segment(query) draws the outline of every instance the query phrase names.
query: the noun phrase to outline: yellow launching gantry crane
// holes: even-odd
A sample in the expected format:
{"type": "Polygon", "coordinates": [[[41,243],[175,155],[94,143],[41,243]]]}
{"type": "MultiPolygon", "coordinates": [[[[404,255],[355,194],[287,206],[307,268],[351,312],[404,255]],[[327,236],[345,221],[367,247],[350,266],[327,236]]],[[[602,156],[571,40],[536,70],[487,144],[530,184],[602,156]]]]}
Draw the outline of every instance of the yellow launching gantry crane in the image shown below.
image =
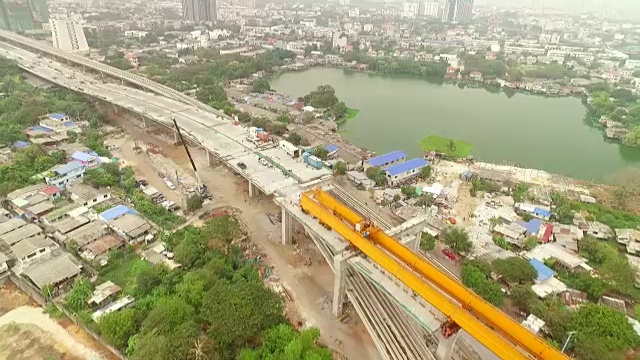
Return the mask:
{"type": "Polygon", "coordinates": [[[462,328],[502,359],[571,360],[568,356],[560,352],[467,288],[386,234],[378,227],[335,199],[323,190],[315,190],[302,194],[300,202],[301,208],[307,213],[313,216],[326,226],[337,232],[365,255],[389,272],[445,315],[453,326],[448,326],[444,329],[454,330],[458,327],[462,328]]]}

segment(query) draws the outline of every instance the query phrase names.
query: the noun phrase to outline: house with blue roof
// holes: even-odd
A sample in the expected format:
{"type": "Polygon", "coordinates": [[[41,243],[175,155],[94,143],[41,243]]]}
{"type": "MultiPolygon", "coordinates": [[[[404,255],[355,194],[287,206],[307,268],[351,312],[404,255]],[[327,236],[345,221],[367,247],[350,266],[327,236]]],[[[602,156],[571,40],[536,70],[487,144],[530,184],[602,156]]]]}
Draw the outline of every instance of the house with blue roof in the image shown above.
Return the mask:
{"type": "Polygon", "coordinates": [[[422,168],[423,168],[429,165],[429,162],[423,158],[415,158],[409,160],[405,162],[395,164],[384,168],[387,178],[388,184],[395,185],[410,178],[415,177],[420,175],[422,168]]]}
{"type": "Polygon", "coordinates": [[[370,167],[385,167],[393,164],[402,162],[406,160],[408,156],[404,151],[397,150],[392,152],[375,157],[368,160],[366,164],[370,167]]]}
{"type": "Polygon", "coordinates": [[[22,149],[30,145],[31,145],[31,143],[27,141],[17,141],[13,144],[13,148],[16,149],[22,149]]]}
{"type": "Polygon", "coordinates": [[[71,182],[76,181],[82,178],[87,168],[85,165],[77,161],[73,160],[68,163],[63,165],[59,165],[49,170],[44,176],[45,181],[48,185],[52,185],[56,186],[61,189],[65,189],[67,184],[71,182]]]}
{"type": "Polygon", "coordinates": [[[529,260],[529,263],[533,266],[537,273],[537,276],[535,281],[536,283],[540,283],[545,281],[551,278],[555,275],[555,272],[550,268],[543,263],[538,260],[534,258],[533,258],[529,260]]]}
{"type": "Polygon", "coordinates": [[[125,215],[125,214],[138,215],[137,211],[128,207],[124,205],[117,205],[105,211],[98,214],[100,219],[105,222],[109,222],[125,215]]]}
{"type": "Polygon", "coordinates": [[[75,151],[71,156],[72,159],[78,162],[79,162],[87,167],[91,167],[99,165],[99,158],[97,155],[93,155],[88,153],[79,151],[75,151]]]}
{"type": "Polygon", "coordinates": [[[527,222],[521,220],[516,222],[526,228],[526,235],[529,236],[536,236],[539,232],[542,227],[543,222],[542,221],[542,220],[537,218],[533,218],[527,222]]]}

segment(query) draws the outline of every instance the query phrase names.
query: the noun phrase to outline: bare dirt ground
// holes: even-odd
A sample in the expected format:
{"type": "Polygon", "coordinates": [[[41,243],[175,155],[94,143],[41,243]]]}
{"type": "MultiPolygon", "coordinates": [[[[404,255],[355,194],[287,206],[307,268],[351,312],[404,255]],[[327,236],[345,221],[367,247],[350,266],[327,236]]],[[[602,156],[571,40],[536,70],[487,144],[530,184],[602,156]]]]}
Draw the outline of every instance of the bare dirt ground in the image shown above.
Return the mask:
{"type": "MultiPolygon", "coordinates": [[[[260,248],[296,307],[300,319],[291,319],[295,323],[299,321],[308,326],[320,328],[323,343],[352,360],[368,359],[375,360],[380,358],[373,342],[360,322],[355,320],[345,324],[332,318],[330,302],[332,297],[334,277],[332,270],[322,261],[318,261],[317,255],[311,255],[310,265],[303,259],[301,264],[300,252],[296,252],[296,245],[281,245],[277,242],[281,237],[281,223],[272,224],[266,213],[277,213],[281,210],[272,200],[264,196],[254,199],[248,197],[246,182],[223,166],[212,168],[208,167],[204,151],[191,148],[192,155],[199,170],[201,179],[208,187],[213,196],[213,206],[232,206],[242,211],[242,217],[248,226],[250,239],[260,248]]],[[[182,171],[191,173],[189,161],[183,147],[172,145],[173,139],[163,138],[148,134],[134,124],[139,124],[134,120],[130,122],[117,115],[111,118],[112,122],[124,128],[129,137],[137,139],[141,142],[152,142],[160,145],[165,155],[174,161],[182,171]]],[[[136,162],[136,171],[150,178],[157,172],[152,165],[138,157],[132,151],[122,151],[123,160],[136,162]]]]}
{"type": "Polygon", "coordinates": [[[99,360],[114,360],[118,358],[94,340],[91,336],[67,319],[52,319],[26,294],[8,281],[5,285],[0,285],[0,360],[55,359],[74,360],[78,359],[99,360]]]}

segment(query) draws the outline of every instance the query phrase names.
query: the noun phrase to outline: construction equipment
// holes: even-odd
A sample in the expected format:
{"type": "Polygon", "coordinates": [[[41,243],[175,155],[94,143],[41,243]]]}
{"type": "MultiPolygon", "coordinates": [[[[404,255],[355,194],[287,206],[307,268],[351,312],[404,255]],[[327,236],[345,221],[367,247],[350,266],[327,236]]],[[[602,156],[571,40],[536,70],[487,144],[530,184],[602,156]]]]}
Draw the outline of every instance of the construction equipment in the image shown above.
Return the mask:
{"type": "Polygon", "coordinates": [[[517,360],[531,359],[518,348],[496,333],[481,321],[461,307],[395,259],[377,246],[370,240],[365,238],[342,220],[313,199],[314,192],[302,194],[300,204],[303,211],[311,215],[340,235],[348,241],[357,249],[389,273],[393,275],[422,298],[428,300],[433,306],[450,319],[471,334],[480,342],[502,359],[517,360]]]}
{"type": "MultiPolygon", "coordinates": [[[[533,356],[538,359],[566,360],[570,359],[501,311],[427,261],[422,258],[396,240],[387,235],[378,227],[335,199],[327,193],[321,190],[313,191],[314,200],[357,230],[359,224],[366,223],[366,227],[360,226],[361,231],[366,231],[366,239],[392,255],[432,284],[436,286],[442,291],[460,303],[462,307],[507,339],[533,356]]],[[[463,324],[457,323],[468,332],[475,337],[478,332],[473,329],[467,329],[463,324]]],[[[364,238],[365,233],[360,232],[364,238]]]]}
{"type": "Polygon", "coordinates": [[[180,129],[176,121],[175,117],[171,117],[173,122],[180,139],[180,141],[183,145],[192,166],[196,180],[197,186],[196,193],[200,196],[207,197],[208,191],[207,186],[201,183],[197,168],[186,143],[183,137],[180,129]]]}

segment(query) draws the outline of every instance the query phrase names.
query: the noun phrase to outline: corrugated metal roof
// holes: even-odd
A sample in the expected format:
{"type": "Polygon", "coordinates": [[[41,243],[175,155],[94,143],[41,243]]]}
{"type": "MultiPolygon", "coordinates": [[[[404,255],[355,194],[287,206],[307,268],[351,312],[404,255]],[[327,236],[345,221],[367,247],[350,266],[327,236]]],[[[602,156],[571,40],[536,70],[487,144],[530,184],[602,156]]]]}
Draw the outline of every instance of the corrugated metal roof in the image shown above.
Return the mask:
{"type": "Polygon", "coordinates": [[[28,130],[35,131],[41,131],[46,133],[50,133],[54,131],[53,130],[39,125],[34,126],[30,127],[29,126],[28,130]]]}
{"type": "Polygon", "coordinates": [[[392,165],[384,169],[389,175],[394,176],[404,173],[408,171],[420,168],[427,166],[429,162],[423,158],[414,158],[402,163],[392,165]]]}
{"type": "Polygon", "coordinates": [[[527,235],[531,235],[537,233],[542,225],[542,220],[536,218],[532,218],[529,222],[519,221],[517,222],[526,228],[526,233],[527,235]]]}
{"type": "Polygon", "coordinates": [[[546,280],[554,276],[556,274],[555,273],[552,269],[548,267],[538,260],[534,258],[533,258],[529,260],[529,262],[536,270],[538,274],[537,277],[536,281],[541,282],[546,280]]]}
{"type": "Polygon", "coordinates": [[[66,114],[62,113],[52,113],[48,115],[49,118],[57,120],[61,120],[68,117],[66,114]]]}
{"type": "Polygon", "coordinates": [[[340,148],[340,147],[334,144],[329,144],[325,146],[325,148],[330,154],[335,152],[339,150],[340,148]]]}
{"type": "Polygon", "coordinates": [[[65,175],[75,170],[85,167],[86,166],[77,161],[70,161],[70,162],[55,169],[53,171],[60,175],[65,175]]]}
{"type": "Polygon", "coordinates": [[[399,160],[408,156],[405,152],[400,150],[397,150],[392,152],[375,157],[368,160],[368,163],[372,166],[381,166],[388,163],[399,160]]]}
{"type": "Polygon", "coordinates": [[[49,284],[55,285],[64,280],[74,277],[81,271],[81,267],[74,262],[71,255],[67,253],[64,253],[58,256],[50,258],[45,261],[28,266],[23,273],[33,281],[36,286],[40,289],[49,284]]]}
{"type": "Polygon", "coordinates": [[[130,214],[137,215],[136,211],[124,205],[117,205],[112,208],[101,213],[99,215],[101,218],[108,222],[126,214],[130,214]]]}
{"type": "Polygon", "coordinates": [[[91,155],[83,152],[77,151],[73,153],[71,157],[76,160],[87,162],[90,162],[94,157],[91,155]]]}
{"type": "Polygon", "coordinates": [[[535,209],[534,207],[534,214],[546,218],[550,218],[551,216],[551,212],[547,210],[540,208],[536,207],[535,209]]]}
{"type": "Polygon", "coordinates": [[[13,147],[17,149],[21,149],[26,147],[30,145],[31,143],[27,141],[16,141],[13,145],[13,147]]]}

